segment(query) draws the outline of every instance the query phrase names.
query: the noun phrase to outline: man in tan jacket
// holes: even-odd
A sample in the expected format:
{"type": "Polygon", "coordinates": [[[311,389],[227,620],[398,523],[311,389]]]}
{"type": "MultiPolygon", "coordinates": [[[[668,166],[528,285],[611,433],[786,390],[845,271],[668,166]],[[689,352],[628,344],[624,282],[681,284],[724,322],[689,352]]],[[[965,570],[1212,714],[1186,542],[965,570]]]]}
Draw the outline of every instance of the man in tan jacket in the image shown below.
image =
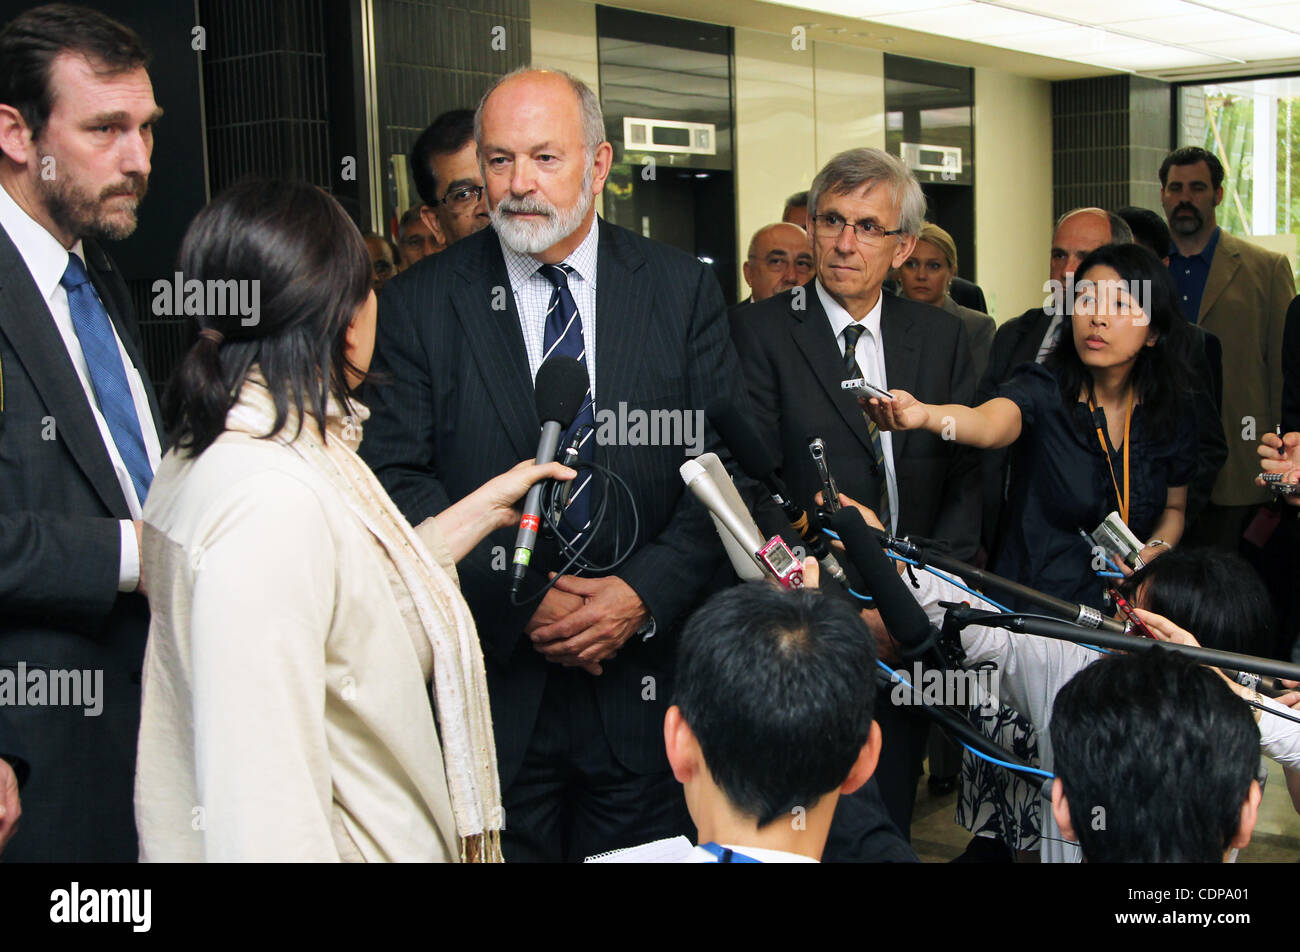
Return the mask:
{"type": "Polygon", "coordinates": [[[1282,339],[1286,309],[1295,292],[1291,268],[1284,256],[1260,248],[1220,230],[1215,211],[1223,199],[1224,169],[1216,155],[1197,147],[1185,147],[1168,154],[1160,168],[1162,204],[1173,236],[1169,262],[1186,318],[1218,336],[1223,346],[1223,386],[1222,421],[1229,452],[1205,511],[1192,533],[1198,542],[1233,548],[1268,494],[1252,482],[1259,468],[1254,444],[1279,423],[1282,385],[1282,339]]]}

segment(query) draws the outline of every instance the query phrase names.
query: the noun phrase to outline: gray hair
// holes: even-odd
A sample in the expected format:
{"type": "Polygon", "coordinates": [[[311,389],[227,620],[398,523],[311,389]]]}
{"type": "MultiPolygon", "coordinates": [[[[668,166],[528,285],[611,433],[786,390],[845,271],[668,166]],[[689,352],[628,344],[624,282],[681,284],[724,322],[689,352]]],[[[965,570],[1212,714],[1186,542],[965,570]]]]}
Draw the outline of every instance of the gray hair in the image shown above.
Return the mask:
{"type": "Polygon", "coordinates": [[[816,176],[809,191],[808,210],[810,218],[817,213],[821,197],[826,193],[843,194],[880,183],[887,185],[891,191],[900,214],[899,226],[905,236],[917,236],[924,224],[927,202],[919,184],[911,172],[901,160],[879,149],[859,148],[842,152],[832,158],[816,176]]]}
{"type": "Polygon", "coordinates": [[[482,147],[482,116],[485,103],[494,91],[508,81],[529,73],[549,73],[563,77],[568,82],[579,102],[584,136],[584,144],[589,161],[593,159],[598,146],[605,141],[605,129],[602,110],[598,96],[586,83],[566,71],[525,66],[517,68],[496,80],[482,96],[474,114],[474,137],[477,147],[482,147]]]}
{"type": "Polygon", "coordinates": [[[1078,214],[1089,213],[1106,218],[1109,224],[1111,244],[1121,244],[1134,243],[1135,239],[1131,228],[1125,220],[1115,213],[1099,207],[1080,207],[1068,211],[1058,218],[1054,227],[1054,235],[1066,220],[1078,214]]]}

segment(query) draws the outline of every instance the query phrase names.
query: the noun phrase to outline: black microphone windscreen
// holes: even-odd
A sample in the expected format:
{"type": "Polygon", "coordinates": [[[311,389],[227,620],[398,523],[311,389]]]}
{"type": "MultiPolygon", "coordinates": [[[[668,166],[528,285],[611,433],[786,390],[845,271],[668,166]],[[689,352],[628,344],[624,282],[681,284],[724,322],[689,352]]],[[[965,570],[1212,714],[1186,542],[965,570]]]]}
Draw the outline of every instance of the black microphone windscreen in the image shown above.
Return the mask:
{"type": "Polygon", "coordinates": [[[775,474],[776,466],[759,435],[749,420],[726,398],[718,398],[707,407],[706,416],[743,471],[751,478],[762,481],[775,474]]]}
{"type": "Polygon", "coordinates": [[[574,358],[566,356],[553,356],[542,362],[535,379],[535,405],[540,422],[555,421],[563,428],[568,428],[584,402],[589,386],[587,371],[583,364],[574,358]]]}
{"type": "Polygon", "coordinates": [[[832,527],[839,536],[849,557],[860,573],[891,636],[906,650],[922,645],[929,637],[931,627],[927,616],[908,589],[892,561],[886,555],[859,512],[851,507],[845,507],[831,517],[832,527]]]}

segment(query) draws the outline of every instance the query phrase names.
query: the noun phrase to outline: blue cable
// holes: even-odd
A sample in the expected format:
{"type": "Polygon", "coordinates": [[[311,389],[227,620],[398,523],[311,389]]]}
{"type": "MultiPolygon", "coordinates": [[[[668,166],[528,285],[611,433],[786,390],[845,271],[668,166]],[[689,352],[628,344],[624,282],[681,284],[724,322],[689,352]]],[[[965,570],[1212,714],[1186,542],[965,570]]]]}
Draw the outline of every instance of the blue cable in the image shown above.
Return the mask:
{"type": "MultiPolygon", "coordinates": [[[[1011,614],[1011,610],[995,601],[986,595],[975,591],[956,579],[928,565],[922,566],[917,562],[892,551],[885,551],[886,555],[893,559],[915,567],[919,567],[965,592],[990,604],[1001,612],[1011,614]]],[[[1104,654],[1110,654],[1110,651],[1092,645],[1082,644],[1082,647],[1104,654]]],[[[862,595],[849,588],[849,593],[864,601],[874,601],[870,597],[862,595]]],[[[839,542],[839,536],[830,530],[824,528],[820,531],[839,542]]]]}
{"type": "MultiPolygon", "coordinates": [[[[1048,779],[1056,779],[1052,773],[1036,768],[1014,765],[996,758],[974,749],[963,741],[957,740],[960,745],[975,756],[988,762],[1014,771],[1021,774],[1028,771],[1048,779]]],[[[876,663],[891,676],[891,680],[904,684],[915,692],[916,688],[900,674],[878,658],[876,663]]]]}

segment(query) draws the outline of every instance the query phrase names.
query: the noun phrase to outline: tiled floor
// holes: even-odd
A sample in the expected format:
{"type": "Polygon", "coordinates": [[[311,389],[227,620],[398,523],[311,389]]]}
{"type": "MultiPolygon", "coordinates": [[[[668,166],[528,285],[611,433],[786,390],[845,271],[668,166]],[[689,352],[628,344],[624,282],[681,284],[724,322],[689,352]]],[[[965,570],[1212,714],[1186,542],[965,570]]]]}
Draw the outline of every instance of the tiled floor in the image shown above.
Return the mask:
{"type": "MultiPolygon", "coordinates": [[[[1238,862],[1300,862],[1300,815],[1295,810],[1288,794],[1281,766],[1267,759],[1269,777],[1266,784],[1257,824],[1251,843],[1239,856],[1238,862]]],[[[923,776],[918,789],[912,829],[912,845],[923,862],[948,862],[963,851],[970,838],[969,832],[955,823],[953,818],[957,796],[955,792],[942,797],[931,796],[923,776]]]]}

